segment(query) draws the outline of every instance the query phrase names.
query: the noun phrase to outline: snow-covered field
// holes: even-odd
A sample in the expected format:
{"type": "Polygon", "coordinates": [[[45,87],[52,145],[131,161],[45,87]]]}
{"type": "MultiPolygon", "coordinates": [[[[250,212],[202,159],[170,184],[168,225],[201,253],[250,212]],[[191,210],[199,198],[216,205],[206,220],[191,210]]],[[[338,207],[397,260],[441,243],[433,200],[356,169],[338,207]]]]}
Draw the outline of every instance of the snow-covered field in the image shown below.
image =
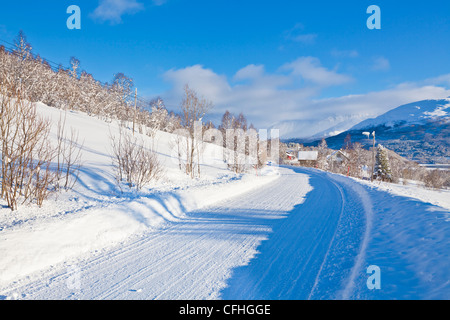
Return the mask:
{"type": "MultiPolygon", "coordinates": [[[[117,132],[118,127],[85,115],[73,112],[68,114],[67,124],[80,130],[80,140],[84,141],[82,170],[79,183],[75,189],[46,202],[42,208],[23,207],[14,212],[0,208],[0,299],[295,299],[450,299],[450,281],[447,272],[450,268],[450,210],[447,191],[434,191],[411,185],[373,184],[313,169],[269,166],[259,172],[236,176],[229,171],[221,159],[219,147],[209,144],[204,153],[203,178],[191,180],[180,171],[170,146],[171,134],[159,132],[155,143],[158,154],[166,169],[165,178],[147,190],[137,193],[124,190],[122,195],[116,185],[111,165],[109,132],[117,132]],[[381,289],[370,290],[366,285],[368,265],[378,265],[381,271],[381,289]]],[[[60,111],[39,104],[39,111],[57,120],[60,111]]]]}

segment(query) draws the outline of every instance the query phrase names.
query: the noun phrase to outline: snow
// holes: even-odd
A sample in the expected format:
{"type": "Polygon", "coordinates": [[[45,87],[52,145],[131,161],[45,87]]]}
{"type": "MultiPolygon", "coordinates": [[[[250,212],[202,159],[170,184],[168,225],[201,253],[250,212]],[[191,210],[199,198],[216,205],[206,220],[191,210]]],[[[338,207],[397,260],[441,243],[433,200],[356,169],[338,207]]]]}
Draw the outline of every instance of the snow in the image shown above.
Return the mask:
{"type": "MultiPolygon", "coordinates": [[[[190,179],[178,169],[178,161],[172,154],[170,143],[172,134],[158,132],[155,147],[165,168],[166,178],[139,192],[124,189],[122,194],[116,185],[109,155],[109,134],[118,132],[117,124],[104,122],[81,113],[68,112],[67,125],[78,129],[83,146],[83,168],[77,188],[44,203],[42,208],[30,206],[11,212],[3,206],[0,210],[0,299],[431,299],[450,299],[449,269],[450,215],[449,191],[429,190],[415,184],[401,185],[364,181],[309,168],[268,166],[258,172],[239,175],[232,174],[221,159],[219,146],[206,145],[201,179],[190,179]],[[367,289],[367,268],[371,265],[379,266],[381,271],[381,290],[367,289]]],[[[60,118],[59,110],[39,104],[39,111],[54,120],[60,118]]]]}
{"type": "Polygon", "coordinates": [[[439,107],[434,110],[435,111],[428,112],[424,112],[423,114],[431,118],[438,117],[444,117],[448,115],[448,114],[445,110],[450,106],[446,105],[445,106],[439,107]]]}
{"type": "MultiPolygon", "coordinates": [[[[370,291],[359,290],[353,297],[363,299],[441,299],[448,300],[450,296],[450,282],[447,274],[450,269],[449,247],[450,231],[449,210],[407,197],[401,197],[385,192],[377,193],[377,198],[374,225],[370,244],[366,253],[367,264],[373,264],[380,267],[382,276],[382,290],[370,291]]],[[[366,280],[361,277],[360,283],[366,280]]]]}
{"type": "Polygon", "coordinates": [[[390,183],[369,182],[333,174],[329,174],[331,179],[340,181],[342,185],[354,186],[362,201],[366,215],[366,230],[359,257],[364,261],[361,265],[365,266],[353,280],[353,286],[349,285],[352,290],[344,291],[343,299],[443,299],[448,300],[450,296],[450,283],[447,272],[450,267],[449,248],[450,240],[450,213],[449,190],[428,190],[417,184],[401,185],[390,183]],[[366,290],[365,285],[367,278],[364,271],[370,265],[378,265],[381,270],[382,286],[381,290],[366,290]]]}
{"type": "MultiPolygon", "coordinates": [[[[85,255],[108,248],[147,231],[163,229],[170,224],[184,219],[186,212],[203,207],[248,191],[272,181],[278,177],[276,167],[264,168],[256,177],[254,173],[239,176],[231,173],[219,158],[219,147],[207,144],[204,154],[203,179],[192,180],[178,169],[178,160],[173,158],[171,154],[170,142],[173,135],[160,131],[155,138],[156,149],[165,169],[165,178],[157,183],[150,189],[138,193],[125,190],[122,195],[116,184],[110,156],[110,133],[118,135],[119,126],[114,123],[110,124],[82,113],[67,112],[66,129],[74,128],[79,131],[79,140],[83,145],[82,159],[83,165],[80,175],[79,182],[73,191],[61,194],[45,203],[41,209],[34,206],[20,208],[16,211],[12,212],[1,203],[0,213],[0,286],[13,280],[22,278],[35,272],[63,262],[75,257],[85,255]]],[[[53,135],[56,139],[56,123],[63,112],[57,109],[38,104],[38,111],[53,122],[53,135]]]]}
{"type": "Polygon", "coordinates": [[[348,130],[361,130],[367,128],[371,128],[383,125],[391,127],[397,124],[407,123],[410,124],[420,123],[429,119],[447,119],[448,121],[449,116],[446,110],[450,107],[450,99],[440,99],[436,100],[427,100],[419,101],[403,105],[393,109],[375,118],[365,120],[348,130]]]}
{"type": "Polygon", "coordinates": [[[368,186],[374,189],[384,191],[391,194],[409,198],[416,199],[425,203],[429,203],[443,208],[450,211],[450,190],[446,189],[435,190],[426,188],[420,182],[408,180],[406,185],[384,182],[378,182],[372,183],[365,181],[358,180],[359,182],[368,186]]]}
{"type": "Polygon", "coordinates": [[[43,274],[37,273],[29,279],[39,281],[29,284],[30,280],[16,281],[1,293],[10,296],[17,291],[23,299],[43,298],[48,299],[178,299],[214,299],[219,297],[220,292],[224,287],[232,269],[247,262],[257,254],[256,249],[260,242],[267,239],[271,232],[271,225],[276,221],[283,218],[297,204],[302,202],[306,193],[310,190],[306,174],[299,177],[286,184],[290,179],[280,176],[272,182],[279,181],[280,189],[274,191],[270,183],[247,191],[239,196],[225,199],[210,206],[190,212],[177,222],[173,223],[162,229],[148,229],[141,235],[119,244],[100,254],[82,259],[71,260],[54,270],[47,270],[43,274]],[[66,285],[71,273],[66,270],[73,265],[80,271],[81,290],[76,290],[66,285]],[[273,198],[279,198],[280,202],[274,202],[273,198]]]}

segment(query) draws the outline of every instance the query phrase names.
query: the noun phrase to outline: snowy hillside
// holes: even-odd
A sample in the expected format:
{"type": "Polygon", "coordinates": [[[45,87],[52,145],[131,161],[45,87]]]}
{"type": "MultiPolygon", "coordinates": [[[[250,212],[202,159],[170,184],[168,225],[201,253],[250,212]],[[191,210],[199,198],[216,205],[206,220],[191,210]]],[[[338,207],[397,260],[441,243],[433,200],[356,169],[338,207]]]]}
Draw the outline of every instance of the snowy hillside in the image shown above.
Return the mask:
{"type": "MultiPolygon", "coordinates": [[[[163,168],[163,178],[139,192],[117,186],[112,161],[110,136],[118,136],[119,126],[116,122],[108,123],[80,112],[67,111],[66,130],[75,129],[79,135],[79,142],[83,144],[81,157],[82,165],[78,182],[73,191],[59,193],[52,197],[39,208],[35,205],[19,207],[17,211],[10,211],[0,199],[0,285],[81,255],[90,254],[112,246],[149,230],[163,229],[172,223],[183,219],[187,211],[199,208],[237,195],[274,180],[279,176],[269,169],[261,169],[257,177],[254,173],[237,175],[228,170],[222,156],[222,148],[216,145],[205,143],[202,162],[202,179],[192,179],[180,170],[173,146],[175,135],[159,131],[152,142],[149,136],[137,134],[149,145],[153,144],[163,168]]],[[[37,108],[40,114],[52,120],[52,138],[56,139],[56,123],[64,111],[38,103],[37,108]]]]}

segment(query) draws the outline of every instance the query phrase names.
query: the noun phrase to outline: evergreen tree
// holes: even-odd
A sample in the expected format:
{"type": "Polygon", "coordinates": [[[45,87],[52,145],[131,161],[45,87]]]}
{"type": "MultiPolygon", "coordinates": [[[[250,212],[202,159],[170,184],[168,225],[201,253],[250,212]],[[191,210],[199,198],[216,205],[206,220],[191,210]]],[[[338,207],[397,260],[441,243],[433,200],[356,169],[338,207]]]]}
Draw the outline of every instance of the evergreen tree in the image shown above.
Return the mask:
{"type": "Polygon", "coordinates": [[[380,179],[383,181],[392,181],[392,175],[390,166],[389,161],[387,149],[380,144],[378,144],[377,149],[376,159],[373,173],[374,179],[380,179]]]}

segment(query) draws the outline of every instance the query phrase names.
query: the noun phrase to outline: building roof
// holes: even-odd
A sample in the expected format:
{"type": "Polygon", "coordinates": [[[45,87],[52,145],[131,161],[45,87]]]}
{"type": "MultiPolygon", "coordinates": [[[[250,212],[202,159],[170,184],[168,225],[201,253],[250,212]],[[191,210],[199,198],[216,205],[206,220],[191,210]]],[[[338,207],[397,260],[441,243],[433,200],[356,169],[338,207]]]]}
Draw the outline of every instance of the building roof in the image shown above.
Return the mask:
{"type": "Polygon", "coordinates": [[[339,155],[340,155],[347,159],[348,160],[350,159],[349,155],[346,153],[340,150],[336,150],[338,151],[335,151],[331,154],[327,156],[327,160],[329,160],[333,158],[335,158],[339,155]]]}

